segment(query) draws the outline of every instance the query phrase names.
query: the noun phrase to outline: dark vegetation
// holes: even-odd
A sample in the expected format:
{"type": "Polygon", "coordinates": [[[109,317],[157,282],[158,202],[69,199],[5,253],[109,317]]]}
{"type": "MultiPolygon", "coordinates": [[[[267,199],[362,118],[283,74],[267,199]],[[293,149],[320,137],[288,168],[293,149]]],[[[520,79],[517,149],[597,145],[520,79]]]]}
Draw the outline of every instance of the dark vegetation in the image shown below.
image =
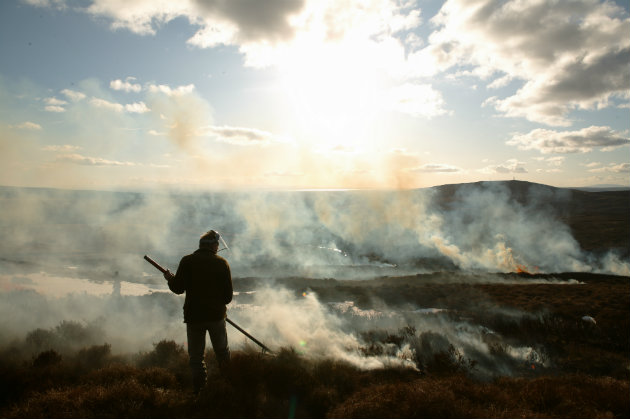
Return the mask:
{"type": "MultiPolygon", "coordinates": [[[[197,398],[190,393],[191,382],[185,349],[171,340],[159,341],[151,351],[117,356],[109,343],[78,348],[60,344],[66,339],[84,343],[93,331],[75,322],[63,322],[52,330],[37,329],[28,333],[23,341],[6,346],[0,353],[0,417],[433,417],[630,417],[630,278],[607,275],[581,274],[537,275],[496,275],[493,283],[452,277],[450,283],[444,283],[444,273],[358,281],[287,279],[284,284],[299,293],[303,288],[319,294],[322,301],[337,300],[344,295],[366,309],[382,304],[400,306],[412,302],[420,306],[450,309],[445,316],[483,325],[504,338],[493,343],[491,334],[486,337],[496,364],[509,365],[513,374],[480,375],[477,362],[461,353],[438,331],[420,330],[411,325],[395,330],[376,329],[362,334],[361,354],[375,356],[408,343],[414,351],[415,368],[390,367],[366,371],[337,359],[312,359],[291,348],[281,348],[276,355],[261,354],[254,346],[235,351],[230,367],[221,374],[210,350],[207,354],[209,384],[197,398]],[[517,361],[507,355],[505,342],[525,342],[538,349],[537,358],[517,361]],[[522,312],[519,316],[502,316],[498,309],[522,312]],[[598,324],[586,323],[580,318],[586,314],[593,316],[598,324]],[[563,285],[539,281],[565,280],[563,285]],[[583,282],[567,285],[568,278],[583,282]]],[[[237,289],[249,290],[253,282],[245,279],[235,281],[237,289]]]]}

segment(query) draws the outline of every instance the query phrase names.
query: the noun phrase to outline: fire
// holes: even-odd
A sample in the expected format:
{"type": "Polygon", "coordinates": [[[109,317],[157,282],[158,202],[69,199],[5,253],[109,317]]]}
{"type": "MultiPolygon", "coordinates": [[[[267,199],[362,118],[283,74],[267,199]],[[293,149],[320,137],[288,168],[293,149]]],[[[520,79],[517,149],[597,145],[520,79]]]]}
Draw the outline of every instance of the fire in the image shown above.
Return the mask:
{"type": "Polygon", "coordinates": [[[523,273],[527,274],[538,273],[539,271],[539,267],[534,265],[533,272],[528,269],[525,265],[517,264],[515,266],[515,272],[518,273],[523,273]]]}
{"type": "Polygon", "coordinates": [[[522,265],[516,264],[516,268],[515,272],[518,273],[524,273],[529,274],[530,272],[528,271],[526,266],[522,265]]]}

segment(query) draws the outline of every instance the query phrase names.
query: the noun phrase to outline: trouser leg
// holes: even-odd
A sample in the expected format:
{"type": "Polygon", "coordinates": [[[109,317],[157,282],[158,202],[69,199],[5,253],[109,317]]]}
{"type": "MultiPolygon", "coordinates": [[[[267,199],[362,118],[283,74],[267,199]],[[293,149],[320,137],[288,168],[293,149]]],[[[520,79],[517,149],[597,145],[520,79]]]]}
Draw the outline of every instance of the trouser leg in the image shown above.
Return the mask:
{"type": "Polygon", "coordinates": [[[207,324],[213,349],[220,367],[222,367],[230,361],[230,352],[227,335],[226,324],[225,319],[217,321],[214,321],[207,324]]]}
{"type": "Polygon", "coordinates": [[[204,324],[187,323],[188,352],[189,356],[189,364],[191,368],[193,381],[193,389],[197,392],[205,385],[207,376],[206,365],[204,360],[206,328],[204,324]]]}

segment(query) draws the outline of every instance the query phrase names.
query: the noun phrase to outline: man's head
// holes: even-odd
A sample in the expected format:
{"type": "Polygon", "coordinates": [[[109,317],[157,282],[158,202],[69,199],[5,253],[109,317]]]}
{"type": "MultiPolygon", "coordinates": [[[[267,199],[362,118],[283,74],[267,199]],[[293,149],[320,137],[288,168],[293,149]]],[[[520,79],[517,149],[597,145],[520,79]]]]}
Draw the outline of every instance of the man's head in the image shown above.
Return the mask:
{"type": "Polygon", "coordinates": [[[209,249],[216,253],[218,250],[220,236],[219,233],[213,230],[211,230],[201,235],[199,243],[199,248],[205,249],[209,249]]]}

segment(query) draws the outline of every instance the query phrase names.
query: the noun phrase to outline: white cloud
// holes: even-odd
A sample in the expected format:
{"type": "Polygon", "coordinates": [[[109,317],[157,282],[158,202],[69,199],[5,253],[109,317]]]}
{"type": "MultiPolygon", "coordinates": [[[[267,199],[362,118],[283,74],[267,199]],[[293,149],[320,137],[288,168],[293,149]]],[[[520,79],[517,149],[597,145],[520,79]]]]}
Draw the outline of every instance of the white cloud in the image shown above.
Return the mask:
{"type": "Polygon", "coordinates": [[[17,125],[9,125],[10,128],[18,129],[35,130],[42,130],[42,126],[39,124],[33,122],[27,121],[17,125]]]}
{"type": "Polygon", "coordinates": [[[522,150],[537,150],[542,153],[546,154],[551,153],[584,153],[589,152],[596,148],[599,148],[605,151],[609,151],[617,147],[630,144],[630,140],[626,135],[613,131],[610,127],[604,126],[593,126],[575,131],[558,131],[543,129],[536,129],[526,134],[516,134],[505,144],[516,146],[522,150]]]}
{"type": "MultiPolygon", "coordinates": [[[[124,28],[139,34],[153,34],[164,24],[178,17],[185,17],[197,30],[187,43],[204,49],[224,45],[236,47],[244,56],[244,65],[256,67],[275,66],[286,72],[293,70],[301,75],[304,67],[314,69],[307,75],[318,86],[330,85],[333,79],[327,74],[316,80],[320,63],[334,61],[343,73],[335,75],[336,86],[345,86],[362,77],[371,82],[385,78],[394,87],[383,107],[415,116],[433,116],[447,114],[442,96],[434,87],[422,82],[421,78],[452,70],[455,74],[476,77],[488,82],[488,88],[506,87],[511,80],[520,81],[522,88],[507,97],[494,97],[485,102],[505,116],[518,117],[557,126],[570,126],[569,112],[576,109],[595,109],[611,106],[627,106],[630,82],[630,73],[627,64],[630,59],[630,20],[624,10],[613,3],[590,0],[559,1],[551,0],[524,1],[520,0],[447,0],[431,22],[437,27],[426,42],[413,32],[422,22],[418,4],[391,0],[276,0],[260,1],[186,0],[175,2],[164,0],[95,0],[83,11],[109,20],[113,29],[124,28]]],[[[189,93],[162,85],[151,85],[150,91],[168,94],[189,93]]],[[[138,89],[138,85],[127,81],[113,80],[112,88],[138,89]]]]}
{"type": "Polygon", "coordinates": [[[44,102],[49,105],[56,106],[60,106],[65,105],[68,103],[66,101],[58,99],[54,97],[50,97],[45,99],[44,98],[44,102]]]}
{"type": "Polygon", "coordinates": [[[614,173],[630,173],[630,163],[621,163],[620,164],[612,163],[609,165],[604,167],[589,169],[588,172],[601,173],[607,172],[614,173]]]}
{"type": "Polygon", "coordinates": [[[493,174],[497,173],[501,174],[514,173],[529,173],[524,166],[525,162],[521,162],[516,159],[510,159],[505,162],[501,164],[497,165],[491,165],[486,167],[479,170],[479,172],[487,174],[493,174]]]}
{"type": "Polygon", "coordinates": [[[69,99],[72,101],[78,101],[83,100],[86,96],[84,93],[76,91],[69,89],[65,89],[60,92],[63,94],[69,99]]]}
{"type": "Polygon", "coordinates": [[[94,97],[90,100],[90,104],[91,104],[96,107],[99,108],[110,110],[116,112],[123,112],[125,108],[122,104],[111,102],[104,99],[94,97]]]}
{"type": "MultiPolygon", "coordinates": [[[[320,93],[308,92],[310,96],[331,98],[333,93],[345,108],[356,108],[358,94],[381,98],[386,87],[379,84],[386,78],[396,84],[412,83],[386,94],[392,100],[376,105],[415,116],[431,117],[446,114],[441,94],[430,86],[416,82],[417,72],[407,70],[406,54],[419,48],[425,42],[412,31],[421,25],[420,8],[413,2],[390,0],[275,0],[260,1],[238,0],[185,0],[177,2],[162,0],[140,0],[132,2],[120,0],[94,0],[89,6],[77,9],[110,21],[113,29],[125,28],[139,34],[155,34],[160,26],[178,17],[185,17],[197,31],[187,42],[202,49],[222,45],[235,46],[244,57],[244,65],[255,67],[276,66],[288,79],[297,78],[297,86],[304,86],[310,83],[320,93]],[[335,70],[329,68],[328,62],[336,62],[335,70]],[[402,92],[410,87],[413,92],[402,92]]],[[[155,84],[146,87],[153,93],[159,92],[169,95],[190,93],[194,86],[183,86],[173,89],[168,86],[155,84]]],[[[139,89],[138,85],[127,80],[112,80],[110,87],[122,90],[139,89]]],[[[307,103],[316,103],[312,97],[307,97],[307,103]]]]}
{"type": "Polygon", "coordinates": [[[180,16],[186,17],[191,23],[199,26],[197,33],[189,40],[190,44],[206,48],[222,44],[238,46],[257,55],[262,50],[305,40],[308,35],[317,32],[319,37],[335,42],[349,36],[386,36],[411,29],[420,25],[420,11],[408,4],[387,0],[375,0],[368,2],[360,0],[284,0],[250,1],[192,0],[175,2],[163,0],[150,1],[146,0],[130,2],[122,0],[94,0],[91,5],[83,10],[93,15],[109,18],[113,29],[125,28],[139,34],[154,34],[161,25],[180,16]]]}
{"type": "Polygon", "coordinates": [[[195,88],[194,84],[185,85],[179,86],[174,89],[167,85],[158,85],[152,84],[148,86],[149,92],[154,93],[162,93],[168,96],[180,96],[192,93],[195,88]]]}
{"type": "Polygon", "coordinates": [[[155,130],[152,129],[147,132],[149,135],[156,136],[165,136],[169,134],[165,132],[159,132],[155,130]]]}
{"type": "Polygon", "coordinates": [[[130,2],[125,0],[95,0],[84,10],[95,16],[103,16],[110,19],[112,29],[119,29],[123,28],[142,35],[146,35],[155,34],[156,31],[153,25],[158,26],[171,20],[179,16],[188,16],[193,20],[189,14],[193,8],[193,2],[189,1],[147,0],[134,1],[130,2]]]}
{"type": "Polygon", "coordinates": [[[217,137],[217,141],[238,145],[254,145],[265,146],[275,141],[273,134],[261,130],[250,128],[223,126],[212,126],[208,131],[208,135],[214,135],[217,137]]]}
{"type": "Polygon", "coordinates": [[[111,102],[104,99],[94,97],[90,100],[90,104],[98,108],[106,109],[112,111],[120,113],[125,111],[131,113],[145,113],[151,111],[144,102],[140,102],[129,104],[124,105],[119,103],[111,102]]]}
{"type": "Polygon", "coordinates": [[[54,112],[58,113],[65,112],[66,109],[64,107],[60,106],[53,105],[49,105],[45,107],[45,110],[49,112],[54,112]]]}
{"type": "Polygon", "coordinates": [[[132,162],[114,161],[101,158],[97,157],[93,157],[85,156],[78,154],[62,154],[57,156],[57,161],[67,162],[80,165],[95,166],[136,166],[136,164],[132,162]]]}
{"type": "Polygon", "coordinates": [[[124,109],[128,112],[133,113],[145,113],[151,111],[143,101],[131,104],[126,104],[124,109]]]}
{"type": "Polygon", "coordinates": [[[562,1],[544,0],[528,1],[448,0],[433,20],[439,28],[430,37],[428,46],[411,57],[410,65],[416,59],[429,70],[442,71],[455,66],[473,66],[472,74],[478,74],[482,78],[495,74],[501,75],[488,85],[493,88],[503,86],[511,79],[521,79],[526,83],[513,95],[503,99],[495,98],[488,103],[507,116],[521,117],[551,125],[570,125],[567,114],[574,109],[590,109],[610,106],[610,98],[626,96],[630,85],[630,72],[627,64],[630,60],[630,20],[624,10],[610,2],[601,3],[591,0],[562,1]]]}
{"type": "Polygon", "coordinates": [[[494,80],[489,84],[486,86],[490,89],[497,89],[503,87],[504,87],[511,82],[513,78],[511,75],[507,74],[506,75],[499,77],[494,80]]]}
{"type": "Polygon", "coordinates": [[[113,90],[129,92],[140,92],[142,89],[141,85],[136,83],[132,83],[128,80],[124,81],[117,79],[110,82],[110,86],[113,90]]]}

